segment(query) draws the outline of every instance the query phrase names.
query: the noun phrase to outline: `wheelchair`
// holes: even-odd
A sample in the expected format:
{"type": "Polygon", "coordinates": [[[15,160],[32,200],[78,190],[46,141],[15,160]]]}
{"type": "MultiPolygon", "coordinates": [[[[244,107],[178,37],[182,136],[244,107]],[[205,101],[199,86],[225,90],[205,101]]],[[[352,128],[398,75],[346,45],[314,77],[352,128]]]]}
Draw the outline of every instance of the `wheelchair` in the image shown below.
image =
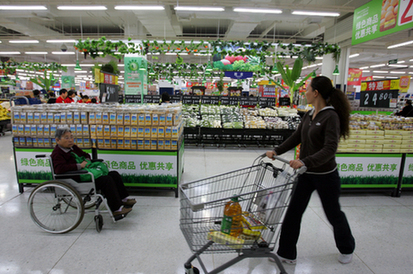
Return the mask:
{"type": "MultiPolygon", "coordinates": [[[[61,174],[55,174],[51,157],[48,155],[53,180],[42,183],[35,188],[29,196],[28,205],[30,216],[37,226],[47,232],[57,234],[70,232],[78,226],[82,221],[85,213],[91,212],[95,212],[94,220],[97,232],[101,232],[103,225],[103,218],[101,213],[109,213],[109,214],[114,223],[126,216],[120,214],[115,218],[107,203],[107,199],[97,192],[93,174],[85,170],[72,171],[61,174]],[[77,182],[74,178],[85,174],[89,174],[91,180],[86,182],[77,182]],[[106,209],[101,211],[100,207],[102,202],[106,209]],[[95,209],[89,210],[94,207],[95,209]]],[[[46,158],[46,155],[36,155],[36,158],[46,158]]],[[[99,159],[94,161],[104,161],[99,159]]]]}

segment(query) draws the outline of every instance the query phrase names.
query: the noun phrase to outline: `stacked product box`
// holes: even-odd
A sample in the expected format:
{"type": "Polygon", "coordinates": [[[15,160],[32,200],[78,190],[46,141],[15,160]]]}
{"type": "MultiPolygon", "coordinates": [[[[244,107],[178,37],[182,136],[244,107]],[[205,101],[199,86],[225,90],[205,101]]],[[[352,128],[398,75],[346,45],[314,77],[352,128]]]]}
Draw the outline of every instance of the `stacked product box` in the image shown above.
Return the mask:
{"type": "Polygon", "coordinates": [[[338,148],[338,152],[346,152],[369,153],[409,153],[413,152],[413,131],[393,130],[351,130],[349,138],[345,140],[341,140],[338,148]]]}
{"type": "Polygon", "coordinates": [[[156,105],[139,105],[135,106],[107,105],[49,104],[32,106],[15,106],[12,110],[12,128],[14,145],[20,147],[54,147],[56,144],[54,136],[57,127],[69,127],[73,134],[77,145],[82,148],[96,147],[100,149],[145,150],[177,150],[183,135],[182,109],[180,104],[156,105]]]}
{"type": "Polygon", "coordinates": [[[183,129],[182,113],[180,104],[171,104],[167,106],[150,105],[130,106],[126,106],[108,109],[99,109],[89,112],[90,133],[92,139],[96,139],[98,149],[139,150],[178,150],[178,144],[182,141],[183,129]]]}
{"type": "Polygon", "coordinates": [[[13,141],[16,147],[40,147],[51,148],[56,145],[55,138],[56,129],[60,127],[69,127],[74,135],[76,144],[82,148],[91,148],[90,130],[88,122],[88,115],[87,108],[74,105],[63,105],[65,104],[54,105],[42,104],[44,105],[20,106],[14,106],[12,109],[12,125],[13,141]]]}

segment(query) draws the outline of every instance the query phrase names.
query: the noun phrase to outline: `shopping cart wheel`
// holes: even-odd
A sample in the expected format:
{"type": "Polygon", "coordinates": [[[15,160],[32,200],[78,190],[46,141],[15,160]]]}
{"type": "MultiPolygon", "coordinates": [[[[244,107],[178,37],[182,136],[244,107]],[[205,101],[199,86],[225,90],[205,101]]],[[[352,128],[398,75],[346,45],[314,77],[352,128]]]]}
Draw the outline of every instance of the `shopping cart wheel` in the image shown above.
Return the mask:
{"type": "Polygon", "coordinates": [[[200,274],[200,272],[198,268],[194,267],[191,263],[187,262],[184,266],[185,270],[185,274],[200,274]]]}
{"type": "Polygon", "coordinates": [[[96,228],[97,232],[99,232],[100,233],[102,229],[103,225],[103,218],[101,214],[97,215],[94,217],[95,225],[96,223],[96,228]]]}

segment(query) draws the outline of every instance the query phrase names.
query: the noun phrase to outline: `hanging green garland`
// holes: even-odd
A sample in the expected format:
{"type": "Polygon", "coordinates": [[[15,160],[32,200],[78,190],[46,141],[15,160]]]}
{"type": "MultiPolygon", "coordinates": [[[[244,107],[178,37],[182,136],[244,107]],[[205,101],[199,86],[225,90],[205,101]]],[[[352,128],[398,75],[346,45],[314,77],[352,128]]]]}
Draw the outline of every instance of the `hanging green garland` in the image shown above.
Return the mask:
{"type": "Polygon", "coordinates": [[[55,62],[50,63],[32,62],[16,62],[13,60],[6,62],[0,62],[0,69],[5,71],[5,74],[7,74],[11,75],[15,73],[17,69],[21,69],[35,72],[48,70],[52,71],[56,71],[61,70],[66,72],[67,71],[67,67],[61,65],[55,62]]]}
{"type": "MultiPolygon", "coordinates": [[[[110,56],[120,59],[126,54],[139,54],[143,55],[150,54],[154,55],[158,54],[175,53],[179,56],[181,54],[199,54],[203,52],[209,52],[213,55],[220,54],[222,58],[227,55],[240,56],[248,56],[259,57],[262,61],[267,56],[288,57],[298,56],[309,62],[314,62],[316,57],[325,55],[332,54],[335,61],[338,62],[341,50],[337,44],[322,43],[320,42],[308,46],[291,44],[285,44],[280,41],[273,43],[265,41],[229,41],[213,40],[194,42],[193,40],[189,42],[172,40],[171,42],[164,41],[162,42],[145,40],[141,44],[132,42],[132,38],[128,38],[128,43],[122,41],[114,42],[107,40],[105,36],[97,40],[92,40],[88,38],[84,41],[80,40],[75,44],[75,49],[85,54],[86,57],[89,53],[92,58],[110,56]]],[[[155,60],[157,56],[153,56],[155,60]]]]}

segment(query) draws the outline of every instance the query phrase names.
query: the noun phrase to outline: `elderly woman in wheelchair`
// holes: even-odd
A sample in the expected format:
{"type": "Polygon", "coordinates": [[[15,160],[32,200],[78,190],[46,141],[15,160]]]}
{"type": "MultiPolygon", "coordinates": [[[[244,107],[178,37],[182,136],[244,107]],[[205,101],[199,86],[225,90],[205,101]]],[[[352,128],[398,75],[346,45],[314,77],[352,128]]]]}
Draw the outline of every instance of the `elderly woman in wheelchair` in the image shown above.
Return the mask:
{"type": "MultiPolygon", "coordinates": [[[[102,160],[92,160],[89,154],[85,152],[75,145],[73,136],[69,128],[58,128],[55,135],[57,144],[50,157],[52,173],[54,180],[43,183],[34,189],[29,198],[29,206],[30,214],[35,223],[45,230],[52,233],[64,233],[72,230],[78,226],[83,218],[84,210],[96,205],[95,216],[96,228],[99,233],[103,225],[103,219],[99,212],[99,207],[102,202],[109,208],[108,212],[114,221],[121,219],[127,215],[131,210],[136,201],[135,199],[128,199],[129,195],[122,181],[120,174],[115,171],[108,171],[102,160]],[[96,192],[101,191],[103,196],[96,192]]],[[[38,157],[45,157],[45,155],[38,155],[38,157]]]]}

